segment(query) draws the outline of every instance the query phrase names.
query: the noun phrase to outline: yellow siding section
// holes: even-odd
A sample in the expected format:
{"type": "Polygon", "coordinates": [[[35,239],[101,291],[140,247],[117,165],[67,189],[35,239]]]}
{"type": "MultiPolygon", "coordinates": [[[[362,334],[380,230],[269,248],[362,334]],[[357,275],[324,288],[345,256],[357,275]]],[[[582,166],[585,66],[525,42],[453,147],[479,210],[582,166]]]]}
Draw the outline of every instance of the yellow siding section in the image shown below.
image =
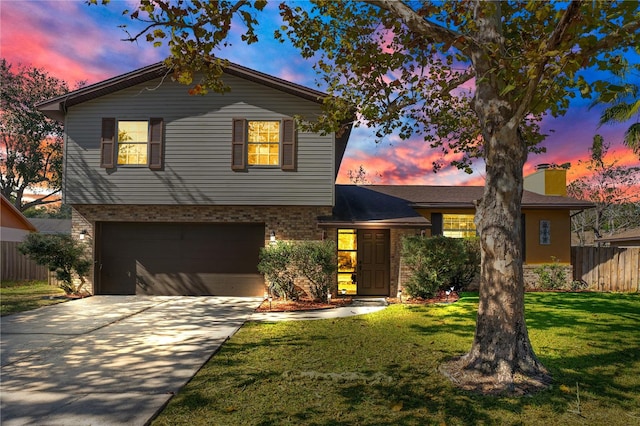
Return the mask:
{"type": "Polygon", "coordinates": [[[569,211],[565,210],[522,210],[525,215],[526,255],[525,263],[531,264],[546,263],[552,262],[552,257],[554,257],[561,263],[569,264],[571,260],[570,245],[571,238],[570,233],[571,229],[569,211]],[[546,245],[540,244],[540,220],[548,220],[550,223],[550,244],[546,245]]]}
{"type": "Polygon", "coordinates": [[[566,170],[562,169],[546,169],[545,172],[545,195],[565,196],[567,195],[566,186],[566,170]]]}

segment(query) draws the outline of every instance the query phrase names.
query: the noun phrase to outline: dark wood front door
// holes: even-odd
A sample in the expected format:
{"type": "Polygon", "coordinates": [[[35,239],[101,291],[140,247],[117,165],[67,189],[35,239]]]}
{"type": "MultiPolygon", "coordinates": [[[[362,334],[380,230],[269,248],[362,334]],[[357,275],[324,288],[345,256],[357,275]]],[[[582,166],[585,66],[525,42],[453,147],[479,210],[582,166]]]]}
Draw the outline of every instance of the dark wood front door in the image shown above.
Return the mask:
{"type": "Polygon", "coordinates": [[[358,274],[357,291],[358,295],[367,296],[388,296],[390,285],[390,237],[389,230],[376,230],[362,229],[358,231],[358,274]]]}

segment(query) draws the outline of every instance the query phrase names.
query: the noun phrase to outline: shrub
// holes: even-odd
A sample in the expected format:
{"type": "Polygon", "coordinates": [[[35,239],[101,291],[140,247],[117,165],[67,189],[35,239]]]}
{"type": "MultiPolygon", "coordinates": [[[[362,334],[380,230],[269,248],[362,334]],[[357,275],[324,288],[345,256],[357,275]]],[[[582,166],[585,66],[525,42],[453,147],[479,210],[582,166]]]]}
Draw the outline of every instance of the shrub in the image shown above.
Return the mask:
{"type": "Polygon", "coordinates": [[[543,264],[536,268],[534,271],[538,276],[538,282],[541,289],[563,289],[567,287],[567,276],[564,267],[558,263],[558,259],[552,256],[551,258],[553,263],[543,264]]]}
{"type": "Polygon", "coordinates": [[[293,247],[291,243],[283,241],[278,241],[260,250],[260,260],[258,265],[258,269],[265,277],[269,283],[269,292],[287,299],[294,299],[298,296],[295,287],[295,279],[297,274],[293,264],[293,247]]]}
{"type": "Polygon", "coordinates": [[[314,298],[326,302],[328,293],[333,282],[333,278],[337,268],[336,248],[334,241],[306,241],[294,243],[293,250],[294,267],[299,275],[303,276],[309,280],[311,293],[314,298]]]}
{"type": "Polygon", "coordinates": [[[54,235],[50,235],[35,233],[30,233],[26,238],[18,247],[20,252],[30,257],[38,264],[47,266],[50,271],[55,271],[57,279],[62,282],[58,286],[68,294],[79,294],[82,290],[85,281],[84,277],[89,273],[92,262],[85,257],[85,245],[75,240],[69,235],[58,234],[54,235]],[[73,282],[73,276],[75,273],[79,278],[80,284],[76,286],[73,282]]]}
{"type": "Polygon", "coordinates": [[[404,263],[408,266],[412,273],[405,286],[407,293],[412,297],[428,298],[434,296],[439,290],[452,286],[460,289],[470,284],[479,271],[480,265],[480,251],[477,239],[460,239],[437,236],[425,238],[414,236],[403,238],[402,255],[404,263]]]}
{"type": "Polygon", "coordinates": [[[305,277],[310,283],[310,290],[313,297],[327,302],[327,296],[337,267],[336,263],[335,244],[331,241],[314,241],[292,242],[279,241],[261,250],[260,259],[258,270],[263,273],[270,284],[270,289],[277,295],[289,300],[299,296],[294,280],[305,277]]]}

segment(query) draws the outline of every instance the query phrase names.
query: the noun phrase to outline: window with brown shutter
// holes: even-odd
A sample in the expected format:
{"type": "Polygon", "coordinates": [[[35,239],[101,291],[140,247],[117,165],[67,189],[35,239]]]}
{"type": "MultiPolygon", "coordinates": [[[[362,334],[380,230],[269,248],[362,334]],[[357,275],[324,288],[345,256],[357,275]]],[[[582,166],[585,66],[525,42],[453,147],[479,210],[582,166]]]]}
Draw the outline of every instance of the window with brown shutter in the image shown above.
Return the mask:
{"type": "Polygon", "coordinates": [[[149,168],[153,170],[160,170],[163,166],[162,160],[163,140],[163,118],[151,118],[149,126],[150,126],[149,149],[149,168]]]}
{"type": "Polygon", "coordinates": [[[282,170],[291,171],[296,171],[296,136],[294,119],[282,119],[282,161],[281,166],[282,170]]]}
{"type": "Polygon", "coordinates": [[[246,120],[242,119],[232,119],[232,162],[231,166],[232,170],[239,171],[245,170],[246,166],[245,156],[246,120]]]}
{"type": "Polygon", "coordinates": [[[101,156],[100,157],[100,167],[105,168],[115,168],[115,136],[116,122],[115,118],[103,118],[102,121],[101,140],[100,149],[101,156]]]}

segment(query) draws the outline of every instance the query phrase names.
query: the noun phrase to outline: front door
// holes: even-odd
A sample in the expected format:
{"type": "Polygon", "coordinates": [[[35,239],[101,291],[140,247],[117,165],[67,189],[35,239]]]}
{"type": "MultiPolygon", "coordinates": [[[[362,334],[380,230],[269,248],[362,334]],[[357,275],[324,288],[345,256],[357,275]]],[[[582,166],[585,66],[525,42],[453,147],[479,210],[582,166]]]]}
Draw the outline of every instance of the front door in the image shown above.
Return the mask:
{"type": "Polygon", "coordinates": [[[388,296],[390,285],[390,235],[389,230],[380,230],[358,229],[357,256],[357,294],[364,296],[388,296]]]}

